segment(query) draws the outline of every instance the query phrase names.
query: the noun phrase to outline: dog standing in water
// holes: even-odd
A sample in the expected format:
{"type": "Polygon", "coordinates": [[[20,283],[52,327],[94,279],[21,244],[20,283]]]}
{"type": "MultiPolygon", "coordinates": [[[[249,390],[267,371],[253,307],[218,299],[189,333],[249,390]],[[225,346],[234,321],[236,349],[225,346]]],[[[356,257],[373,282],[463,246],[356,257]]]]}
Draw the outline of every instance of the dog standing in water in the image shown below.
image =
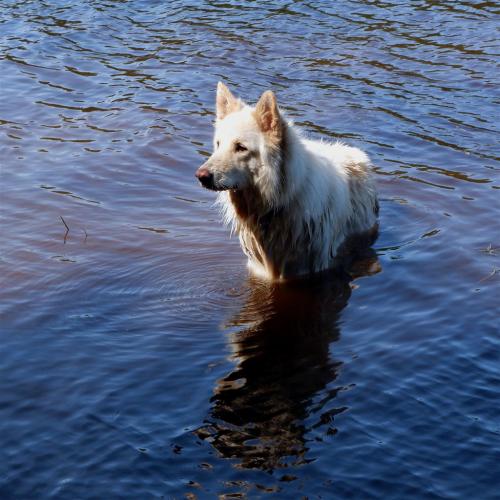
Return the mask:
{"type": "Polygon", "coordinates": [[[254,109],[234,96],[225,85],[219,82],[217,89],[214,151],[210,158],[196,171],[196,177],[205,188],[220,192],[217,198],[226,220],[238,234],[243,250],[248,257],[251,272],[274,281],[312,274],[335,267],[358,245],[369,246],[376,239],[378,206],[376,191],[368,171],[370,163],[366,154],[359,149],[342,144],[303,139],[294,126],[283,117],[279,110],[275,96],[270,90],[263,93],[254,109]]]}

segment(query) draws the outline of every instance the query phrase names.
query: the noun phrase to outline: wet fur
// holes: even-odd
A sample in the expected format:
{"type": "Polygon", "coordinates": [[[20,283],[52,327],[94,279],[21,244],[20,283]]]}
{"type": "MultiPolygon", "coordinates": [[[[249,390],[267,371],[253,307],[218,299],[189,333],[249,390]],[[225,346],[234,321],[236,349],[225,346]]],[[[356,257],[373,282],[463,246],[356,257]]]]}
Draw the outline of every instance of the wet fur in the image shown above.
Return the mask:
{"type": "Polygon", "coordinates": [[[274,95],[268,91],[262,96],[255,109],[245,105],[241,100],[234,98],[226,87],[220,84],[218,90],[216,136],[233,134],[240,140],[254,141],[258,148],[248,152],[247,170],[238,155],[228,146],[211,157],[204,167],[216,173],[217,186],[223,186],[217,198],[225,220],[239,236],[242,248],[249,259],[249,266],[254,273],[270,279],[285,279],[319,272],[336,266],[358,247],[370,245],[376,239],[378,205],[375,188],[369,172],[370,160],[361,150],[338,143],[328,143],[303,139],[297,130],[278,110],[274,95]],[[258,155],[258,159],[250,158],[250,154],[258,155]],[[240,120],[244,125],[237,131],[240,120]],[[252,119],[255,123],[255,132],[252,126],[252,119]]]}

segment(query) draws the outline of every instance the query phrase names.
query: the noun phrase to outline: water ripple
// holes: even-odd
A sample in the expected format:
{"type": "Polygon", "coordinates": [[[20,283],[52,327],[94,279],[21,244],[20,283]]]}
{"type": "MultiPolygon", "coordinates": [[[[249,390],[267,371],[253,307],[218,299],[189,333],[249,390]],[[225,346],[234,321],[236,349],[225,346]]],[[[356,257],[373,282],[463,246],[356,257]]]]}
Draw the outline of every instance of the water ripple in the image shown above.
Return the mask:
{"type": "Polygon", "coordinates": [[[0,2],[2,101],[0,106],[2,295],[0,399],[1,433],[0,494],[1,498],[260,497],[265,493],[280,498],[497,498],[500,448],[498,302],[500,277],[499,205],[497,5],[493,2],[443,1],[250,2],[206,0],[196,2],[94,1],[89,3],[4,0],[0,2]],[[210,152],[215,85],[221,79],[251,103],[264,91],[273,87],[283,109],[310,137],[343,141],[366,149],[372,159],[381,202],[381,231],[372,256],[351,268],[351,276],[338,275],[283,287],[249,279],[237,239],[222,227],[210,193],[199,188],[192,173],[210,152]]]}

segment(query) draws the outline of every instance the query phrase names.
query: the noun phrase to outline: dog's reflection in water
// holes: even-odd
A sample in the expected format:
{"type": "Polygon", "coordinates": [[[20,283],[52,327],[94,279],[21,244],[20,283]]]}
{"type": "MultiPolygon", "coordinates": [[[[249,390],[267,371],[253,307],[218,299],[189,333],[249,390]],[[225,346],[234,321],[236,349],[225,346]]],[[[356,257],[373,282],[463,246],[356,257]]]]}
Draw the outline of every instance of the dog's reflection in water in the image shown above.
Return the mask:
{"type": "MultiPolygon", "coordinates": [[[[224,457],[237,459],[239,466],[271,471],[277,468],[304,463],[307,459],[306,433],[316,427],[330,422],[332,416],[342,410],[329,403],[341,387],[328,387],[336,378],[341,363],[329,354],[330,345],[340,336],[339,313],[346,305],[351,294],[351,275],[335,273],[312,280],[283,284],[265,284],[251,281],[249,296],[243,308],[229,323],[228,327],[239,329],[229,337],[237,364],[233,371],[217,382],[209,415],[203,426],[196,431],[198,436],[208,441],[224,457]],[[317,394],[319,401],[312,401],[317,394]]],[[[374,256],[357,263],[357,276],[371,274],[378,269],[378,262],[374,256]]],[[[337,432],[330,426],[325,432],[332,433],[337,432]]]]}

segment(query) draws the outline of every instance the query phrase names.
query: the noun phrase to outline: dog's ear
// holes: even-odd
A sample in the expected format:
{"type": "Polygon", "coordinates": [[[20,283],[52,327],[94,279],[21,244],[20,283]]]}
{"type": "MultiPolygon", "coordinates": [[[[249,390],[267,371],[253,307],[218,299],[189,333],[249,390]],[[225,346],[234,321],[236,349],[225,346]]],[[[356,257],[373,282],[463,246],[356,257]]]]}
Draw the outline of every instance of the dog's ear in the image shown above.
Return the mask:
{"type": "Polygon", "coordinates": [[[282,124],[277,102],[275,95],[272,91],[267,91],[263,93],[258,102],[255,109],[255,117],[259,126],[262,131],[276,139],[281,138],[282,132],[282,124]]]}
{"type": "Polygon", "coordinates": [[[216,111],[217,119],[221,120],[231,113],[238,111],[242,108],[242,104],[241,100],[235,97],[227,87],[222,82],[218,82],[217,88],[216,105],[216,111]]]}

